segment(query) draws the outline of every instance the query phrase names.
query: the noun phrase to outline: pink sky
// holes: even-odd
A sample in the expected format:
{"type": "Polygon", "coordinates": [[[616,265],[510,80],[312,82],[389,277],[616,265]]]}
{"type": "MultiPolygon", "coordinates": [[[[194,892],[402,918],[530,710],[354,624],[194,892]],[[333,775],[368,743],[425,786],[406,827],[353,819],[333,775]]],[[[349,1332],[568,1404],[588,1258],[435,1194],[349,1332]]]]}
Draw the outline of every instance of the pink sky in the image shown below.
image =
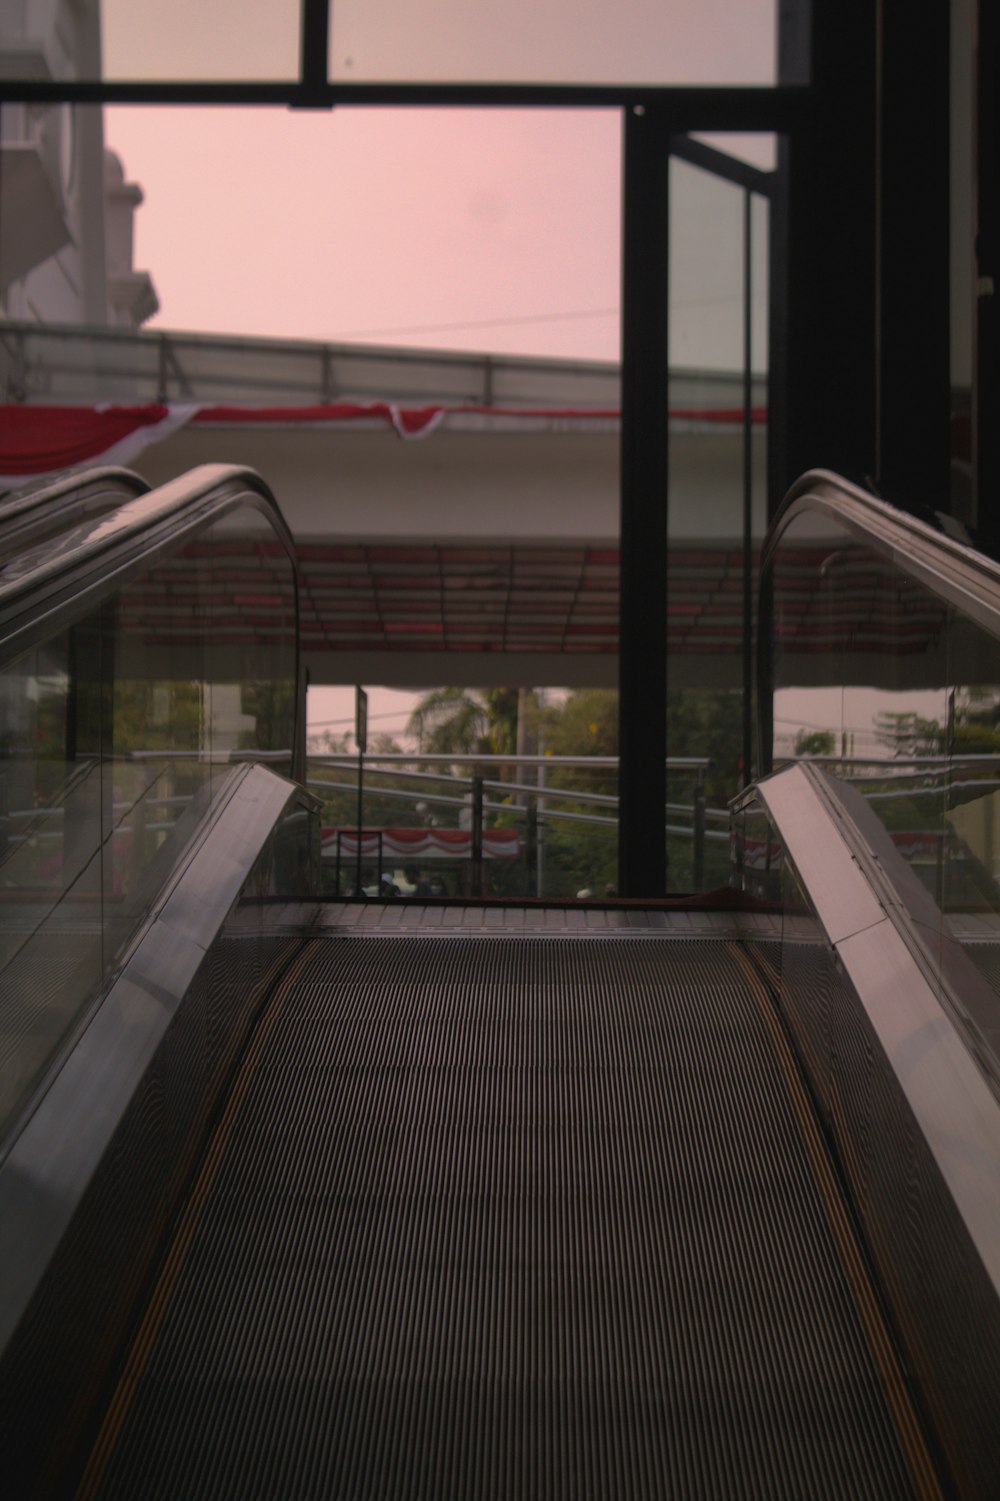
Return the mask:
{"type": "MultiPolygon", "coordinates": [[[[137,217],[136,265],[152,273],[162,308],[151,326],[214,333],[363,342],[615,361],[619,356],[621,139],[619,111],[338,110],[332,114],[243,109],[108,109],[106,136],[146,195],[137,217]]],[[[672,190],[671,357],[676,364],[734,368],[739,365],[742,207],[738,191],[679,163],[672,190]]],[[[767,165],[772,147],[765,137],[720,139],[726,148],[767,165]]],[[[763,240],[756,266],[759,335],[763,336],[763,240]]]]}
{"type": "MultiPolygon", "coordinates": [[[[147,196],[138,217],[136,264],[151,272],[161,300],[160,325],[199,331],[378,342],[604,359],[619,355],[620,115],[617,111],[373,109],[346,106],[331,113],[284,110],[119,108],[106,110],[106,136],[147,196]]],[[[336,0],[331,22],[331,77],[765,83],[774,79],[775,0],[513,0],[492,9],[460,0],[336,0]]],[[[104,66],[107,77],[289,77],[297,68],[298,0],[101,0],[104,66]]]]}
{"type": "Polygon", "coordinates": [[[351,340],[606,359],[618,358],[620,132],[618,112],[349,110],[305,115],[281,110],[113,108],[106,112],[106,137],[146,195],[137,217],[136,265],[151,271],[162,305],[156,322],[166,327],[267,336],[351,340]]]}
{"type": "MultiPolygon", "coordinates": [[[[162,306],[152,326],[254,336],[341,340],[615,360],[618,356],[620,133],[618,112],[348,110],[319,115],[270,110],[108,108],[105,136],[146,195],[137,217],[136,265],[151,271],[162,306]]],[[[370,686],[372,727],[400,735],[417,696],[370,686]]],[[[346,731],[353,722],[353,690],[325,689],[310,693],[310,721],[346,731]]]]}

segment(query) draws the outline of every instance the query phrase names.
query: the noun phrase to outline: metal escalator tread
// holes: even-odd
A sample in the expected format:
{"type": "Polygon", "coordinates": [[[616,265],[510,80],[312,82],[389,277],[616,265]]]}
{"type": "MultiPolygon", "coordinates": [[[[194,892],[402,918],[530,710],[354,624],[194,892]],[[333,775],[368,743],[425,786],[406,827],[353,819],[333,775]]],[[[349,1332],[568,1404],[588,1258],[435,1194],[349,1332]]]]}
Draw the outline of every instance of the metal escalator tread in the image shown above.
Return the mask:
{"type": "Polygon", "coordinates": [[[250,1053],[163,1293],[80,1496],[295,1501],[323,1498],[583,1501],[587,1498],[904,1498],[938,1493],[878,1354],[804,1132],[772,1019],[734,950],[720,943],[643,939],[416,937],[321,938],[311,945],[250,1053]]]}

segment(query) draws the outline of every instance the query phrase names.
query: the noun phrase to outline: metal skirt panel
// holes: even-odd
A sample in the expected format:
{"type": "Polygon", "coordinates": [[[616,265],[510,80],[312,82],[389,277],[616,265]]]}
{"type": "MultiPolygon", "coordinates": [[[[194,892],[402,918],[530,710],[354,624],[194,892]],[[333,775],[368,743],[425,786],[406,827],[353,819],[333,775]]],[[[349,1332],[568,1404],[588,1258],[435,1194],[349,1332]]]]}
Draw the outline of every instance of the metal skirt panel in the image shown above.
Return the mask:
{"type": "Polygon", "coordinates": [[[322,938],[311,944],[257,1033],[78,1494],[108,1498],[406,1498],[582,1501],[592,1498],[897,1498],[937,1494],[891,1354],[873,1331],[874,1305],[837,1204],[767,999],[734,946],[711,942],[419,937],[322,938]]]}

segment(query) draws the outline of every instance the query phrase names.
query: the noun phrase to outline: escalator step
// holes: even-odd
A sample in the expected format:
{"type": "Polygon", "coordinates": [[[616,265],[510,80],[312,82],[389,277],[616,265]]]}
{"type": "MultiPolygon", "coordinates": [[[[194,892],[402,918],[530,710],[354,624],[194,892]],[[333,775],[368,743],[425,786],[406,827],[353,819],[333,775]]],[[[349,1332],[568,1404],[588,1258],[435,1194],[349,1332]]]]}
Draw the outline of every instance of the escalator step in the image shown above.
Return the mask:
{"type": "Polygon", "coordinates": [[[577,1501],[587,1498],[905,1498],[938,1494],[879,1350],[815,1155],[767,1009],[731,945],[643,936],[584,939],[370,935],[313,942],[252,1048],[166,1273],[80,1494],[110,1498],[304,1498],[577,1501]]]}

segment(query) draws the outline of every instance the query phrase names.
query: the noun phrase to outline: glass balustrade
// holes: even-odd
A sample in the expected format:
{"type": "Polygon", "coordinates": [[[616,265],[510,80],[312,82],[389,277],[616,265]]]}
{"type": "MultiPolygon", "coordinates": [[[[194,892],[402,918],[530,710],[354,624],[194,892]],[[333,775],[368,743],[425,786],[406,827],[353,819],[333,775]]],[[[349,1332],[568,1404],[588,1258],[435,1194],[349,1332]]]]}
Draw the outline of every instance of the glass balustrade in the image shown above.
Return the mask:
{"type": "MultiPolygon", "coordinates": [[[[337,754],[309,757],[308,789],[322,801],[324,883],[328,895],[374,898],[613,898],[617,895],[618,823],[618,760],[610,756],[372,755],[337,754]]],[[[666,810],[665,832],[678,867],[689,875],[688,891],[725,884],[728,866],[728,810],[710,806],[705,795],[712,764],[708,758],[671,759],[667,768],[673,793],[666,810]]]]}
{"type": "MultiPolygon", "coordinates": [[[[869,824],[869,842],[877,845],[881,865],[923,930],[943,988],[949,983],[950,959],[957,944],[1000,996],[1000,567],[889,508],[819,475],[787,513],[770,550],[764,586],[770,591],[772,722],[765,727],[761,758],[775,766],[805,758],[820,764],[848,814],[858,818],[858,797],[878,824],[869,824]],[[864,510],[871,512],[877,533],[865,535],[864,510]],[[848,510],[837,514],[838,493],[848,510]]],[[[757,860],[762,874],[749,883],[763,895],[769,890],[766,839],[743,852],[748,868],[757,860]]]]}
{"type": "MultiPolygon", "coordinates": [[[[23,623],[34,607],[28,596],[15,611],[18,635],[0,646],[0,1135],[23,1111],[65,1044],[75,1035],[164,887],[200,822],[220,795],[234,762],[259,759],[288,776],[292,770],[296,707],[296,582],[287,543],[257,504],[238,504],[170,546],[161,537],[152,559],[116,568],[114,554],[107,559],[108,583],[90,590],[87,604],[49,633],[44,622],[59,598],[58,577],[49,579],[35,625],[23,623]]],[[[107,519],[99,517],[60,539],[67,569],[107,519]]],[[[23,557],[20,577],[31,579],[31,557],[23,557]]]]}

